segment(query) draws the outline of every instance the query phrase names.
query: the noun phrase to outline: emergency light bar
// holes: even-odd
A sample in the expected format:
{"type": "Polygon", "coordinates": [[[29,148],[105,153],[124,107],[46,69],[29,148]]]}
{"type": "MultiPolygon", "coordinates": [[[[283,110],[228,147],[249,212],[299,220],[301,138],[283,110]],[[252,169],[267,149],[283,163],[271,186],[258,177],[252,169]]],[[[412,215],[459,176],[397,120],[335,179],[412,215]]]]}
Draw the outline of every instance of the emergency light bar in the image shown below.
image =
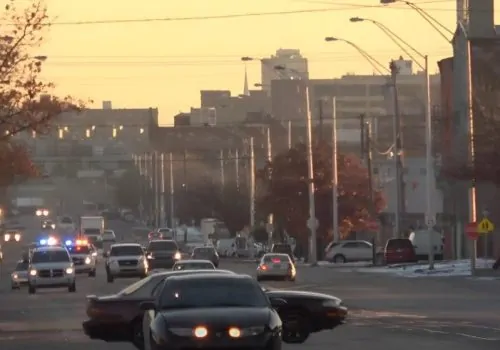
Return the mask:
{"type": "Polygon", "coordinates": [[[39,242],[39,244],[45,246],[43,245],[53,246],[58,244],[58,240],[56,238],[52,237],[48,237],[47,239],[41,239],[39,242]]]}
{"type": "Polygon", "coordinates": [[[66,246],[71,246],[75,245],[77,246],[88,245],[88,241],[86,240],[78,240],[74,241],[70,240],[66,240],[65,243],[66,246]]]}

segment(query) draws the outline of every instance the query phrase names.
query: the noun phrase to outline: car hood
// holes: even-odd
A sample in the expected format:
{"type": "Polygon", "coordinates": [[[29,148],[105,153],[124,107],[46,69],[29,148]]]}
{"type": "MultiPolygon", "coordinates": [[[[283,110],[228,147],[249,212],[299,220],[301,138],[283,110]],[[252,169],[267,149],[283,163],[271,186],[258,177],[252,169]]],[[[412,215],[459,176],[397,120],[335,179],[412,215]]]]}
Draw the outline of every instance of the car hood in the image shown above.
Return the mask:
{"type": "Polygon", "coordinates": [[[270,309],[266,308],[234,307],[219,307],[217,308],[203,308],[181,309],[177,310],[171,309],[161,312],[161,315],[164,319],[168,327],[191,328],[199,325],[216,326],[232,326],[247,327],[268,324],[270,315],[270,309]]]}
{"type": "Polygon", "coordinates": [[[73,257],[78,258],[85,258],[89,256],[91,254],[72,254],[70,255],[73,259],[73,257]]]}
{"type": "Polygon", "coordinates": [[[73,265],[72,262],[53,262],[51,263],[36,263],[32,265],[32,268],[39,269],[37,270],[46,269],[61,269],[70,267],[73,265]]]}
{"type": "Polygon", "coordinates": [[[166,250],[156,251],[152,250],[154,251],[148,251],[148,254],[151,254],[152,256],[163,257],[168,257],[173,256],[176,252],[177,254],[178,250],[166,250]]]}
{"type": "Polygon", "coordinates": [[[112,261],[132,260],[138,260],[142,258],[142,254],[141,256],[137,255],[132,255],[130,256],[113,256],[109,257],[109,260],[112,261]]]}
{"type": "Polygon", "coordinates": [[[341,302],[341,299],[331,295],[320,293],[306,291],[296,290],[292,290],[273,289],[265,292],[269,297],[282,298],[286,299],[287,297],[294,298],[292,297],[306,298],[320,300],[333,300],[339,303],[341,302]]]}
{"type": "Polygon", "coordinates": [[[14,275],[16,275],[21,278],[26,277],[27,277],[28,273],[27,271],[15,271],[11,274],[14,275]]]}

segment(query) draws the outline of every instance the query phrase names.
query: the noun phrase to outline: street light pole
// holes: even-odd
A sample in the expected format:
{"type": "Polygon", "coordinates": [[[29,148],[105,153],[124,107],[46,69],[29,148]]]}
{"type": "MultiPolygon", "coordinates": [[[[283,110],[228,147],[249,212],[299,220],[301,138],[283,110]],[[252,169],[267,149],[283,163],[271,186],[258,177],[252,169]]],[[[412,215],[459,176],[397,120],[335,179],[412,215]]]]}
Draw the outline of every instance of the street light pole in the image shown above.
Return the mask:
{"type": "Polygon", "coordinates": [[[340,241],[339,222],[338,199],[338,165],[337,142],[337,118],[336,101],[336,97],[333,97],[333,102],[332,104],[333,108],[332,117],[333,115],[332,126],[332,190],[332,200],[333,222],[332,229],[334,243],[340,241]]]}
{"type": "Polygon", "coordinates": [[[429,269],[434,270],[434,236],[431,231],[434,229],[435,220],[432,205],[432,187],[433,183],[432,178],[433,172],[432,143],[432,124],[431,107],[430,84],[428,57],[426,54],[424,58],[425,74],[426,107],[425,115],[426,133],[426,223],[428,231],[429,247],[429,254],[428,258],[429,262],[429,269]]]}

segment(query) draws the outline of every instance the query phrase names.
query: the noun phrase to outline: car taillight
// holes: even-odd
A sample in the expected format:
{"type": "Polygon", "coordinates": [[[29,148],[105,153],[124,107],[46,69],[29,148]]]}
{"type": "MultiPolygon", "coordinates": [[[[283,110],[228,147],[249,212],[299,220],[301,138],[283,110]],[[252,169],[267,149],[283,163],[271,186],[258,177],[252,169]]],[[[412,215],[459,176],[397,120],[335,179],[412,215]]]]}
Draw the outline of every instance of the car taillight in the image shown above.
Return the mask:
{"type": "Polygon", "coordinates": [[[259,268],[262,270],[266,270],[269,268],[265,265],[261,265],[259,268]]]}

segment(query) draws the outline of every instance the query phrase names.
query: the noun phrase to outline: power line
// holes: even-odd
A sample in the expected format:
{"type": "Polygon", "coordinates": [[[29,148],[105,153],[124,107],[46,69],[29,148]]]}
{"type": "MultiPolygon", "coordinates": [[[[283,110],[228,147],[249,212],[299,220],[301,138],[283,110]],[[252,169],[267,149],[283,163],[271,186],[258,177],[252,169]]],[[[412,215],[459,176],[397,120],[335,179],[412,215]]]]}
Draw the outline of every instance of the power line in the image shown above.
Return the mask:
{"type": "MultiPolygon", "coordinates": [[[[218,20],[244,18],[255,17],[284,16],[288,15],[305,14],[323,13],[349,10],[353,8],[382,8],[395,10],[414,11],[412,9],[401,7],[394,7],[379,5],[350,4],[346,3],[326,3],[328,4],[342,6],[347,6],[345,7],[334,7],[310,9],[268,12],[256,12],[238,13],[218,15],[196,16],[174,17],[144,18],[118,19],[89,20],[77,21],[68,21],[54,22],[47,25],[53,26],[64,26],[87,25],[114,24],[133,24],[142,23],[165,22],[201,21],[210,20],[218,20]]],[[[427,11],[455,11],[454,9],[426,8],[422,8],[427,11]]],[[[12,23],[3,23],[6,24],[14,24],[12,23]]]]}
{"type": "MultiPolygon", "coordinates": [[[[208,66],[240,66],[242,65],[241,61],[233,60],[193,60],[171,61],[166,60],[164,61],[148,61],[146,60],[136,61],[61,61],[47,61],[45,64],[52,66],[110,66],[118,68],[124,67],[143,66],[153,67],[162,66],[199,66],[203,67],[208,66]]],[[[308,62],[345,62],[350,61],[351,63],[353,59],[361,59],[359,55],[352,54],[352,55],[326,57],[315,59],[308,58],[308,62]]],[[[451,50],[444,50],[442,51],[435,51],[430,54],[432,55],[440,56],[450,53],[451,50]]],[[[398,55],[402,52],[393,51],[393,54],[398,55]]],[[[382,57],[382,55],[377,55],[377,57],[382,57]]]]}

